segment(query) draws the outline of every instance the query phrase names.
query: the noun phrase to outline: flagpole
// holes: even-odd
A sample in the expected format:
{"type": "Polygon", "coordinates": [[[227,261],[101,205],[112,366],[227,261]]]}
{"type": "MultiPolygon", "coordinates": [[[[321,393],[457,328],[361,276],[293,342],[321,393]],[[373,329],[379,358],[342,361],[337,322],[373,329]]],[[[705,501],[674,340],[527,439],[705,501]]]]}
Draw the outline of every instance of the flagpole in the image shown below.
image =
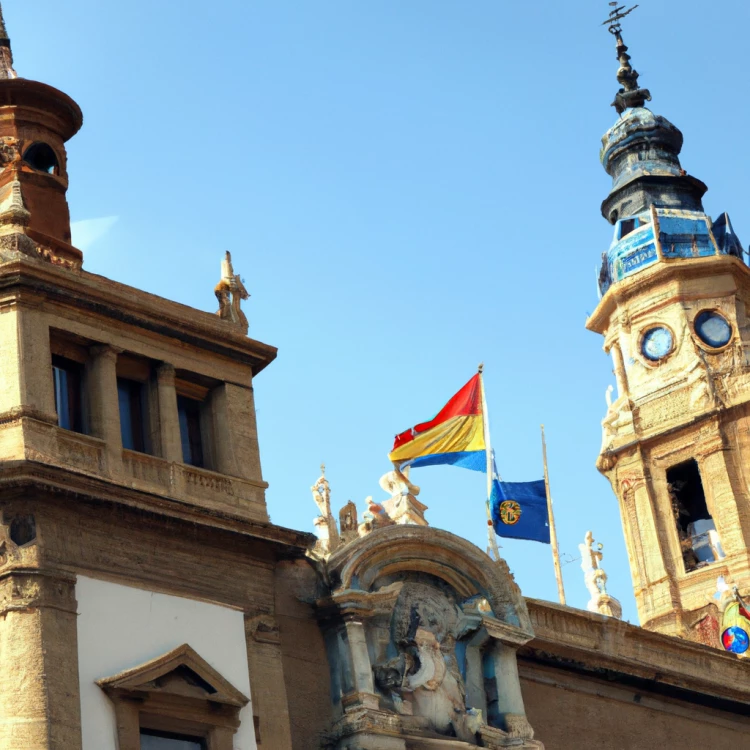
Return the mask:
{"type": "Polygon", "coordinates": [[[541,425],[542,446],[543,450],[544,476],[549,521],[550,525],[550,538],[558,590],[559,600],[562,605],[566,604],[561,568],[557,538],[549,480],[547,458],[546,441],[545,436],[544,425],[541,425]]]}
{"type": "Polygon", "coordinates": [[[488,530],[488,537],[491,550],[496,560],[500,560],[500,554],[492,520],[491,507],[491,503],[493,463],[492,456],[488,411],[483,379],[483,371],[484,365],[480,364],[478,368],[481,396],[486,454],[487,494],[486,506],[488,530]]]}

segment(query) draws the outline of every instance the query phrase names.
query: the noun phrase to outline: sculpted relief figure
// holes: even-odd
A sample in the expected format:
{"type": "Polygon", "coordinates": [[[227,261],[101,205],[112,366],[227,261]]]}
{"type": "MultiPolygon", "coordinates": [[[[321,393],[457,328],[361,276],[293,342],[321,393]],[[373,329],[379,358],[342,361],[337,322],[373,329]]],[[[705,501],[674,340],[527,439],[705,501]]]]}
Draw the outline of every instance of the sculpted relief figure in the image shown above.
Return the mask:
{"type": "Polygon", "coordinates": [[[455,652],[457,627],[460,614],[458,607],[445,594],[430,586],[414,583],[405,583],[402,589],[392,615],[391,628],[392,641],[399,653],[397,657],[376,666],[374,672],[377,685],[393,702],[398,713],[419,717],[434,731],[466,741],[473,741],[482,723],[481,712],[466,707],[466,693],[455,652]]]}
{"type": "Polygon", "coordinates": [[[407,468],[403,471],[395,469],[381,477],[380,482],[381,488],[390,495],[390,499],[383,502],[383,506],[391,519],[399,524],[429,525],[423,515],[428,508],[416,498],[420,492],[420,488],[410,482],[407,468]]]}
{"type": "Polygon", "coordinates": [[[602,422],[602,444],[600,453],[611,449],[614,438],[617,436],[620,430],[628,425],[632,425],[633,415],[628,398],[622,396],[613,401],[612,395],[614,391],[614,387],[609,385],[605,394],[605,398],[607,405],[607,412],[605,417],[602,422]]]}

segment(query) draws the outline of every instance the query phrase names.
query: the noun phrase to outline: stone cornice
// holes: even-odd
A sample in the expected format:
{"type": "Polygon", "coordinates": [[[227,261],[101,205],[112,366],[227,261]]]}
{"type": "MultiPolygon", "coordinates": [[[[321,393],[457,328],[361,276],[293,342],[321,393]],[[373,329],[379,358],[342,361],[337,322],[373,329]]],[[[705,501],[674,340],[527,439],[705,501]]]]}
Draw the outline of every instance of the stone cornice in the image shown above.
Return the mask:
{"type": "MultiPolygon", "coordinates": [[[[651,292],[654,287],[674,282],[681,283],[696,278],[704,278],[709,274],[719,275],[723,273],[732,275],[738,287],[742,287],[746,293],[750,291],[750,269],[739,259],[733,256],[723,255],[689,259],[681,258],[660,262],[641,272],[612,285],[603,296],[594,312],[586,322],[586,329],[603,334],[610,324],[610,320],[618,307],[628,304],[632,298],[644,293],[651,292]]],[[[673,297],[680,298],[685,294],[678,292],[673,297]]]]}
{"type": "Polygon", "coordinates": [[[0,306],[22,302],[27,305],[36,297],[121,322],[193,345],[251,366],[255,375],[276,358],[277,348],[249,338],[216,315],[189,307],[85,271],[71,271],[33,259],[23,258],[0,264],[0,306]]]}
{"type": "Polygon", "coordinates": [[[3,470],[0,474],[0,492],[22,492],[32,489],[47,493],[75,497],[86,501],[120,505],[161,516],[165,516],[263,541],[286,549],[280,555],[302,556],[317,540],[314,535],[263,522],[255,521],[173,498],[146,492],[59,467],[30,461],[11,461],[3,463],[3,470]]]}
{"type": "Polygon", "coordinates": [[[520,653],[532,659],[543,656],[561,664],[567,663],[589,672],[615,672],[721,698],[750,703],[750,664],[726,652],[676,637],[656,633],[609,617],[533,599],[526,599],[536,637],[520,653]]]}

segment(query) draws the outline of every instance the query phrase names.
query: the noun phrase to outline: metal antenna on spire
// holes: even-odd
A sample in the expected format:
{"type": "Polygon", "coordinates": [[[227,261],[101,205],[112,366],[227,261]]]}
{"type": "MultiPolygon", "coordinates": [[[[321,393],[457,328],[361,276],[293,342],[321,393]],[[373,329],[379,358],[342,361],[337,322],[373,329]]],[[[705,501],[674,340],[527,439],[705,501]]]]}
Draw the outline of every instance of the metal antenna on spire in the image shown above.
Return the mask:
{"type": "Polygon", "coordinates": [[[625,110],[636,107],[643,107],[646,101],[651,101],[651,95],[648,90],[639,88],[638,83],[639,74],[630,64],[631,56],[627,53],[628,49],[623,40],[621,21],[640,6],[635,5],[627,9],[627,5],[620,5],[616,2],[610,2],[611,10],[607,19],[602,25],[607,26],[610,33],[615,36],[617,48],[617,55],[620,66],[617,73],[617,79],[622,87],[617,94],[612,105],[616,108],[618,114],[622,114],[625,110]]]}

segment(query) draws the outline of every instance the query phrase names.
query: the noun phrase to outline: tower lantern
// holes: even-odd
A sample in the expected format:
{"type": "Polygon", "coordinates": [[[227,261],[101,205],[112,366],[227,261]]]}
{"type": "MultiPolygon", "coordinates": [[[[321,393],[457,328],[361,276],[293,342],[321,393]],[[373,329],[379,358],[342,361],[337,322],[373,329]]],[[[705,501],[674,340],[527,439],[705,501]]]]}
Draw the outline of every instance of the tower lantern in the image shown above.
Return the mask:
{"type": "Polygon", "coordinates": [[[638,73],[631,67],[619,22],[629,11],[615,8],[607,22],[616,40],[620,89],[613,103],[620,117],[602,139],[601,161],[613,185],[602,205],[602,214],[614,226],[614,236],[599,273],[601,299],[586,327],[604,336],[604,350],[612,356],[618,396],[609,400],[598,467],[610,481],[619,501],[641,624],[648,628],[719,645],[719,612],[712,599],[720,575],[744,592],[750,592],[750,497],[744,469],[750,458],[750,327],[747,307],[750,302],[750,270],[743,261],[743,251],[726,213],[712,220],[702,207],[706,186],[683,169],[679,159],[683,138],[679,129],[644,106],[652,94],[638,87],[638,73]]]}

